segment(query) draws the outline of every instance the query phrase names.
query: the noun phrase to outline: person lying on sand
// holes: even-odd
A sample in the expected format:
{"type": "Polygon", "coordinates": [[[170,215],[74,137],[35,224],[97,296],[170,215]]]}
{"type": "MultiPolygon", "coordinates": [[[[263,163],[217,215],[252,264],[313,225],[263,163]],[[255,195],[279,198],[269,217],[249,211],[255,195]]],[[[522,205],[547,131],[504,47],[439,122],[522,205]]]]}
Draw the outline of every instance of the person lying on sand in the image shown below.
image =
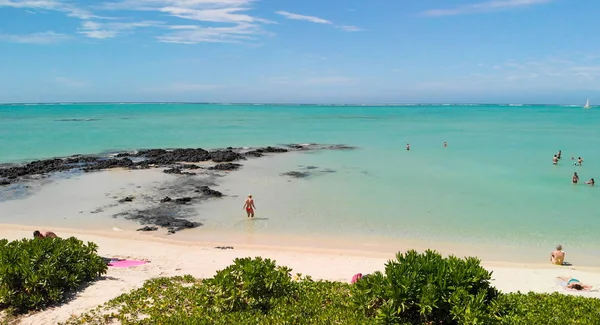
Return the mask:
{"type": "Polygon", "coordinates": [[[57,238],[57,235],[53,232],[49,231],[43,232],[43,233],[38,230],[37,230],[33,232],[34,239],[35,238],[57,238]]]}
{"type": "Polygon", "coordinates": [[[582,291],[589,291],[593,288],[592,287],[591,285],[587,285],[582,283],[578,280],[574,278],[566,277],[558,277],[558,279],[562,281],[561,285],[562,285],[567,289],[582,291]]]}
{"type": "Polygon", "coordinates": [[[555,251],[551,253],[551,257],[550,260],[552,264],[559,265],[563,265],[565,256],[565,252],[563,250],[562,252],[562,247],[561,245],[557,245],[555,251]]]}

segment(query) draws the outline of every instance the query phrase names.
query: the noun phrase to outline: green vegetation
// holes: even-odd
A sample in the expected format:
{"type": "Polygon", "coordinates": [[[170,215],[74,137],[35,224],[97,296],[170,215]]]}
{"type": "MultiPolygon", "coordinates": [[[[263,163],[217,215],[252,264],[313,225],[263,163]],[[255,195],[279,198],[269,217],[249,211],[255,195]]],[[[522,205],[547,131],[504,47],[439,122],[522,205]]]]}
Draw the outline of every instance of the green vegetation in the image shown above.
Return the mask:
{"type": "Polygon", "coordinates": [[[212,279],[198,280],[190,276],[152,279],[146,282],[143,287],[123,295],[92,311],[68,321],[66,325],[79,324],[256,324],[404,324],[529,325],[600,324],[600,300],[556,294],[502,294],[490,285],[491,274],[479,265],[479,260],[472,258],[461,259],[454,257],[444,258],[431,250],[421,254],[411,250],[386,264],[385,273],[377,272],[360,280],[354,285],[344,283],[312,280],[299,274],[292,276],[289,268],[276,265],[273,260],[258,258],[236,259],[232,265],[219,272],[212,279]]]}
{"type": "MultiPolygon", "coordinates": [[[[272,260],[259,258],[241,258],[209,279],[199,280],[191,276],[151,279],[140,288],[122,295],[87,313],[68,320],[64,325],[81,324],[249,324],[253,325],[306,324],[353,324],[490,325],[558,325],[569,324],[600,325],[600,300],[557,294],[503,294],[490,285],[491,273],[482,268],[478,259],[449,257],[445,258],[432,250],[421,254],[409,250],[386,263],[384,272],[376,272],[363,278],[353,285],[338,282],[316,281],[300,274],[292,276],[290,268],[278,265],[272,260]]],[[[39,309],[64,299],[67,293],[106,272],[107,266],[96,253],[97,246],[92,243],[85,244],[75,238],[63,239],[24,240],[12,242],[0,241],[0,307],[7,308],[13,313],[39,309]]]]}
{"type": "Polygon", "coordinates": [[[0,309],[6,309],[11,314],[21,313],[33,310],[38,310],[55,303],[63,301],[68,293],[75,290],[85,283],[93,280],[107,271],[107,264],[96,254],[97,246],[93,243],[86,244],[75,238],[64,239],[58,238],[46,238],[42,239],[26,239],[10,242],[6,240],[0,240],[0,309]]]}
{"type": "Polygon", "coordinates": [[[395,261],[389,261],[386,265],[384,274],[377,272],[357,282],[352,291],[355,306],[369,316],[375,317],[380,323],[387,324],[407,323],[412,324],[489,324],[494,321],[489,308],[499,293],[490,285],[491,273],[480,266],[480,261],[475,258],[460,259],[456,257],[443,258],[440,254],[430,251],[420,254],[415,251],[410,251],[405,254],[397,254],[395,261]]]}

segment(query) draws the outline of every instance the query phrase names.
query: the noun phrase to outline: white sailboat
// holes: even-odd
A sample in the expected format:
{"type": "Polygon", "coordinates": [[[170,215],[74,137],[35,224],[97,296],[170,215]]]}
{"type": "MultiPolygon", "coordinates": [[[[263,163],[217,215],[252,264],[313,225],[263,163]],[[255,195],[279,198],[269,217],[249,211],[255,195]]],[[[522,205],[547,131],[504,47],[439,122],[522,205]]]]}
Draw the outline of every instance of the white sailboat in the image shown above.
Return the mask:
{"type": "Polygon", "coordinates": [[[587,109],[591,108],[589,99],[587,99],[587,101],[584,107],[582,108],[587,109]]]}

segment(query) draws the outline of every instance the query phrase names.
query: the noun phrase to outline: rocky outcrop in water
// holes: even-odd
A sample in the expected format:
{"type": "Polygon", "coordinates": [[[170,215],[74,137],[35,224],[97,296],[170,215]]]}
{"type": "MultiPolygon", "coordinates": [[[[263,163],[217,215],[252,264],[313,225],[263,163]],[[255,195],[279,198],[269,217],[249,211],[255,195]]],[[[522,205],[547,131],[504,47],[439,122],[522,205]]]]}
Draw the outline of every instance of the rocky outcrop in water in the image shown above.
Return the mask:
{"type": "Polygon", "coordinates": [[[84,171],[87,172],[107,169],[118,168],[131,168],[135,166],[132,160],[128,158],[114,158],[112,159],[98,160],[93,164],[83,168],[84,171]]]}
{"type": "Polygon", "coordinates": [[[280,175],[284,176],[288,176],[296,178],[306,178],[312,175],[310,174],[312,173],[307,172],[291,171],[289,172],[283,173],[280,175]]]}
{"type": "MultiPolygon", "coordinates": [[[[57,158],[34,161],[24,165],[0,168],[0,178],[12,180],[25,176],[46,174],[74,169],[81,169],[86,172],[115,168],[146,169],[153,167],[171,167],[177,163],[195,163],[209,161],[220,163],[228,163],[246,159],[246,157],[261,157],[266,154],[283,153],[290,151],[325,150],[349,150],[357,148],[345,145],[294,144],[289,144],[284,148],[271,146],[247,150],[246,149],[229,147],[223,150],[208,151],[201,148],[190,148],[169,150],[163,149],[149,149],[136,152],[124,152],[118,153],[112,158],[76,155],[61,159],[57,158]],[[134,163],[131,158],[143,159],[134,163]]],[[[174,168],[183,169],[196,169],[201,167],[193,165],[182,165],[174,168]]],[[[179,174],[176,169],[172,169],[174,173],[179,174]]],[[[226,165],[231,167],[234,165],[226,165]]]]}

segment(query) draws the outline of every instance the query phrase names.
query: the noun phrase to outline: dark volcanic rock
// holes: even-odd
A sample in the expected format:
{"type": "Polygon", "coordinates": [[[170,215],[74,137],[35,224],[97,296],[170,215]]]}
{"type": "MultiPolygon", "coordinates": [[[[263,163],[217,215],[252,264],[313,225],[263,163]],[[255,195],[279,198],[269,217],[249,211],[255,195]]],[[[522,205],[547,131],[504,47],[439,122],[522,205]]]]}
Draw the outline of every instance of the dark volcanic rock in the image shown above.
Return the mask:
{"type": "Polygon", "coordinates": [[[241,164],[233,163],[221,163],[207,169],[211,170],[230,171],[231,171],[239,169],[242,165],[241,164]]]}
{"type": "Polygon", "coordinates": [[[172,201],[173,200],[169,197],[167,196],[159,201],[162,203],[164,203],[172,201]]]}
{"type": "Polygon", "coordinates": [[[138,152],[138,156],[147,158],[150,164],[164,165],[171,164],[178,162],[198,162],[207,161],[211,159],[211,154],[207,151],[201,148],[195,149],[188,148],[186,149],[177,149],[170,151],[162,149],[154,149],[142,151],[138,152]]]}
{"type": "Polygon", "coordinates": [[[280,175],[284,176],[288,176],[298,178],[305,178],[310,176],[311,174],[307,172],[291,171],[289,172],[287,172],[280,175]]]}
{"type": "Polygon", "coordinates": [[[263,152],[272,153],[283,153],[288,152],[288,149],[283,148],[275,147],[268,146],[268,147],[261,149],[265,151],[263,152]]]}
{"type": "Polygon", "coordinates": [[[117,159],[113,159],[100,160],[95,164],[84,168],[83,170],[87,172],[90,171],[106,169],[117,168],[129,168],[134,166],[135,165],[132,160],[131,160],[127,158],[117,159]]]}
{"type": "Polygon", "coordinates": [[[182,172],[180,168],[181,167],[174,167],[176,168],[172,168],[163,170],[164,173],[171,174],[189,175],[197,175],[194,173],[186,172],[182,172]]]}
{"type": "Polygon", "coordinates": [[[274,147],[269,146],[264,148],[260,148],[246,152],[245,155],[247,156],[256,157],[260,157],[264,156],[265,153],[282,153],[287,152],[290,150],[284,148],[274,147]]]}
{"type": "Polygon", "coordinates": [[[127,202],[131,202],[135,199],[134,198],[133,196],[128,196],[124,198],[119,200],[118,202],[121,203],[127,202]]]}
{"type": "Polygon", "coordinates": [[[17,166],[6,168],[0,169],[0,176],[5,178],[14,179],[22,176],[31,175],[36,175],[54,172],[67,170],[73,168],[65,165],[64,159],[48,159],[46,160],[42,160],[34,161],[22,166],[17,166]]]}
{"type": "Polygon", "coordinates": [[[157,231],[158,229],[158,227],[154,226],[145,226],[136,230],[139,231],[157,231]]]}
{"type": "Polygon", "coordinates": [[[195,190],[195,192],[202,193],[207,196],[214,197],[221,197],[224,195],[220,192],[215,190],[210,189],[208,186],[202,186],[195,190]]]}
{"type": "Polygon", "coordinates": [[[12,183],[8,180],[0,180],[0,186],[4,186],[9,185],[12,183]]]}
{"type": "Polygon", "coordinates": [[[246,159],[245,158],[241,153],[235,152],[231,150],[217,150],[219,151],[214,151],[210,153],[211,160],[218,163],[223,162],[229,162],[246,159]]]}
{"type": "Polygon", "coordinates": [[[190,197],[184,197],[180,198],[177,198],[173,201],[177,204],[185,204],[191,202],[192,198],[190,197]]]}
{"type": "Polygon", "coordinates": [[[192,170],[201,169],[201,167],[193,164],[185,164],[180,166],[177,168],[184,169],[190,169],[192,170]]]}
{"type": "Polygon", "coordinates": [[[333,145],[325,147],[325,149],[332,150],[352,150],[357,149],[357,147],[340,144],[338,145],[333,145]]]}
{"type": "Polygon", "coordinates": [[[141,213],[136,215],[127,217],[127,219],[140,221],[143,224],[153,224],[159,227],[163,227],[168,229],[170,233],[174,233],[181,230],[186,229],[195,228],[200,226],[203,224],[196,222],[192,222],[188,220],[168,215],[161,215],[145,214],[141,213]]]}

